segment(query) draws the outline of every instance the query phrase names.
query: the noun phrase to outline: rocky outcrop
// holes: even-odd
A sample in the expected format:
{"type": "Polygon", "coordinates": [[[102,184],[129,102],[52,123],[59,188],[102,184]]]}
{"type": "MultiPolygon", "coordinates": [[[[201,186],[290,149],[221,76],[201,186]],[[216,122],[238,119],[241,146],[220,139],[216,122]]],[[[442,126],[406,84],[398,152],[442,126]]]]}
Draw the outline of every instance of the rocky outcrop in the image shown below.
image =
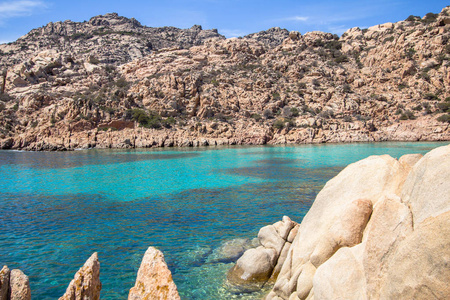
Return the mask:
{"type": "Polygon", "coordinates": [[[450,184],[447,179],[450,175],[450,145],[435,149],[424,156],[408,155],[403,157],[398,161],[388,156],[373,156],[348,166],[339,174],[327,183],[316,199],[310,210],[303,220],[272,291],[267,295],[266,299],[377,299],[447,299],[450,295],[450,290],[447,283],[450,278],[448,249],[450,244],[449,226],[450,200],[450,184]]]}
{"type": "Polygon", "coordinates": [[[94,253],[79,270],[75,275],[73,280],[70,283],[65,294],[58,300],[100,300],[100,292],[102,286],[100,280],[100,265],[97,253],[94,253]]]}
{"type": "Polygon", "coordinates": [[[363,30],[354,27],[341,36],[320,32],[298,33],[276,28],[239,38],[225,39],[213,30],[203,30],[197,25],[189,29],[163,28],[147,28],[136,21],[111,14],[95,17],[87,23],[57,22],[35,30],[11,45],[0,45],[0,56],[7,69],[5,92],[0,95],[0,148],[7,149],[47,150],[69,150],[80,148],[186,147],[245,144],[292,144],[338,142],[413,141],[450,140],[449,121],[450,85],[449,48],[449,24],[442,22],[450,12],[450,8],[444,8],[435,20],[428,18],[382,24],[363,30]]]}
{"type": "Polygon", "coordinates": [[[21,270],[15,269],[10,272],[9,276],[9,288],[8,295],[6,299],[11,300],[31,300],[31,291],[28,276],[24,274],[21,270]]]}
{"type": "Polygon", "coordinates": [[[0,272],[0,300],[7,300],[9,287],[10,273],[10,271],[8,267],[4,265],[0,272]]]}
{"type": "Polygon", "coordinates": [[[57,49],[65,57],[71,61],[81,60],[87,62],[91,62],[94,66],[100,62],[117,65],[125,63],[137,58],[141,58],[155,50],[174,47],[187,48],[202,44],[204,40],[212,38],[225,39],[215,29],[209,30],[203,30],[201,26],[195,25],[188,29],[182,29],[171,27],[152,28],[141,25],[137,20],[120,16],[115,13],[109,13],[91,18],[88,22],[74,22],[69,20],[62,22],[49,23],[45,26],[33,30],[13,43],[0,45],[0,61],[2,66],[10,66],[30,59],[35,52],[57,49]]]}
{"type": "Polygon", "coordinates": [[[285,29],[282,29],[278,27],[274,27],[264,31],[262,31],[244,36],[245,37],[243,38],[256,40],[264,45],[268,48],[273,48],[282,44],[285,39],[289,37],[289,31],[285,29]]]}
{"type": "Polygon", "coordinates": [[[29,278],[21,270],[15,269],[10,271],[8,267],[4,266],[0,271],[0,300],[31,300],[31,291],[29,282],[29,278]]]}
{"type": "Polygon", "coordinates": [[[162,252],[153,247],[149,247],[144,256],[138,272],[135,286],[130,291],[128,298],[130,300],[142,300],[146,299],[173,300],[180,299],[175,283],[173,282],[171,273],[166,264],[162,252]]]}
{"type": "Polygon", "coordinates": [[[285,260],[294,237],[298,229],[298,224],[294,222],[288,217],[284,216],[282,220],[272,225],[265,226],[259,230],[258,237],[261,246],[247,250],[238,260],[232,269],[227,274],[228,282],[233,285],[235,289],[241,292],[248,292],[260,289],[270,280],[276,279],[285,260]]]}

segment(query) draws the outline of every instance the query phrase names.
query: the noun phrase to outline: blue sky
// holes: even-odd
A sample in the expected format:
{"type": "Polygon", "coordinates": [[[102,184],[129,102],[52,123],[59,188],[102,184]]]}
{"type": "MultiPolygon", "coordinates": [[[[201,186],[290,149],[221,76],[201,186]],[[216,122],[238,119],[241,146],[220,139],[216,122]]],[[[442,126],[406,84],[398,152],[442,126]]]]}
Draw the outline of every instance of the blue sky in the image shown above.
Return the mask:
{"type": "Polygon", "coordinates": [[[113,12],[130,18],[134,17],[144,25],[153,27],[166,26],[173,26],[183,28],[188,28],[195,24],[202,25],[204,29],[216,28],[227,37],[240,36],[278,26],[290,30],[296,30],[302,33],[317,30],[341,34],[348,28],[357,27],[364,28],[378,24],[403,20],[412,14],[422,16],[429,12],[439,13],[444,6],[450,5],[449,1],[435,0],[318,0],[313,1],[307,0],[161,0],[157,1],[131,0],[124,1],[108,0],[79,0],[75,1],[57,0],[0,0],[0,43],[14,41],[34,28],[42,26],[50,22],[69,20],[76,21],[88,20],[93,16],[113,12]]]}

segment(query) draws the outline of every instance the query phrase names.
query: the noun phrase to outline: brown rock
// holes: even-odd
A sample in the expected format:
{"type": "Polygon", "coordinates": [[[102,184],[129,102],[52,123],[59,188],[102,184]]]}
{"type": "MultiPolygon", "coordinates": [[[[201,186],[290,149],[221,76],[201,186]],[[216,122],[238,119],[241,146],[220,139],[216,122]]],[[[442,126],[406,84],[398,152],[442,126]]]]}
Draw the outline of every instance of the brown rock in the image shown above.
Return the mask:
{"type": "Polygon", "coordinates": [[[9,299],[12,300],[30,300],[31,298],[31,291],[29,283],[29,279],[21,270],[15,269],[11,271],[10,276],[10,280],[9,285],[10,283],[9,299]]]}
{"type": "Polygon", "coordinates": [[[94,253],[79,270],[75,275],[74,278],[70,283],[65,294],[58,300],[100,300],[100,295],[101,287],[102,287],[99,276],[100,274],[100,265],[97,253],[94,253]]]}
{"type": "Polygon", "coordinates": [[[10,271],[8,267],[6,266],[5,266],[1,269],[0,274],[0,300],[7,300],[8,293],[9,287],[10,275],[10,271]]]}
{"type": "Polygon", "coordinates": [[[145,253],[140,267],[138,272],[135,286],[131,289],[128,298],[130,300],[142,300],[146,299],[165,300],[175,300],[180,299],[175,283],[173,281],[171,273],[165,262],[163,253],[155,248],[150,246],[145,253]]]}

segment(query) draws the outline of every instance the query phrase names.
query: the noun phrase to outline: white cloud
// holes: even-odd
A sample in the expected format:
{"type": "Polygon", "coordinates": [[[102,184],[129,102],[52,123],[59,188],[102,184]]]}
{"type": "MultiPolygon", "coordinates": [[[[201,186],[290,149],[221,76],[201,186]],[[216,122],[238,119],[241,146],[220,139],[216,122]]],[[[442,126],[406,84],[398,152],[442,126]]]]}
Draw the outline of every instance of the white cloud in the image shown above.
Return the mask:
{"type": "Polygon", "coordinates": [[[242,37],[248,34],[248,33],[241,30],[225,29],[220,29],[217,31],[221,34],[222,34],[228,38],[237,37],[242,37]]]}
{"type": "Polygon", "coordinates": [[[25,16],[29,16],[37,9],[45,8],[46,4],[42,1],[34,0],[20,0],[18,1],[10,1],[0,2],[0,20],[2,20],[14,17],[25,16]]]}
{"type": "Polygon", "coordinates": [[[301,22],[305,22],[309,20],[309,17],[303,16],[295,16],[291,17],[288,17],[280,20],[283,21],[288,21],[301,22]]]}

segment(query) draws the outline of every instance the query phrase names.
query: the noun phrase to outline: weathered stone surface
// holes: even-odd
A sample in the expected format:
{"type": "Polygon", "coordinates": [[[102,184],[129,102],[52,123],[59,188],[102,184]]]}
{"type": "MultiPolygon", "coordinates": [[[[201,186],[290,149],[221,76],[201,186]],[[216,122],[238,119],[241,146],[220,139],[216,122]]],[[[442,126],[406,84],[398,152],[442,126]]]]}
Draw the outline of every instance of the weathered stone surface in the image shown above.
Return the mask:
{"type": "Polygon", "coordinates": [[[413,214],[414,228],[415,228],[428,217],[435,216],[450,210],[450,179],[450,145],[444,147],[440,147],[429,152],[413,167],[404,185],[402,192],[402,201],[409,206],[413,214]]]}
{"type": "Polygon", "coordinates": [[[162,252],[153,247],[149,247],[145,253],[140,267],[138,272],[135,286],[131,289],[128,298],[130,300],[141,300],[148,299],[167,300],[165,299],[175,300],[180,299],[175,283],[173,281],[171,273],[167,266],[162,252]]]}
{"type": "Polygon", "coordinates": [[[100,298],[101,287],[102,287],[100,280],[100,265],[97,253],[93,253],[92,255],[79,270],[75,275],[73,279],[66,290],[66,293],[58,300],[99,300],[100,298]]]}
{"type": "Polygon", "coordinates": [[[248,249],[241,258],[239,258],[236,264],[228,273],[227,277],[229,282],[235,285],[241,286],[243,290],[247,291],[256,290],[262,287],[270,278],[276,262],[277,257],[275,249],[268,249],[261,246],[255,249],[248,249]]]}
{"type": "Polygon", "coordinates": [[[29,281],[29,279],[21,270],[15,269],[11,271],[10,276],[9,284],[10,284],[9,294],[9,299],[12,300],[30,300],[31,298],[31,291],[29,281]]]}
{"type": "Polygon", "coordinates": [[[450,267],[450,212],[446,212],[434,217],[430,217],[418,224],[413,233],[408,236],[401,244],[389,260],[387,275],[381,286],[379,299],[450,299],[450,267]]]}
{"type": "MultiPolygon", "coordinates": [[[[326,261],[341,247],[352,247],[362,241],[363,233],[372,211],[372,206],[386,195],[398,193],[398,186],[402,184],[406,175],[404,170],[398,161],[388,156],[373,156],[350,165],[334,178],[328,182],[319,194],[300,226],[299,231],[293,242],[291,249],[276,281],[273,291],[281,298],[288,299],[292,293],[298,290],[302,290],[302,295],[308,294],[303,286],[297,284],[298,279],[302,274],[302,266],[310,262],[317,268],[326,261]]],[[[310,283],[311,279],[304,281],[310,283]]]]}
{"type": "Polygon", "coordinates": [[[10,272],[9,268],[7,266],[3,266],[3,267],[0,272],[0,300],[7,300],[8,292],[9,288],[10,272]]]}
{"type": "Polygon", "coordinates": [[[383,281],[386,275],[387,265],[386,265],[394,251],[402,240],[413,231],[412,224],[412,215],[407,206],[400,202],[400,197],[391,196],[379,201],[375,207],[370,220],[365,231],[363,241],[363,253],[361,262],[364,267],[365,276],[367,284],[367,295],[369,299],[375,299],[379,298],[380,283],[383,281]]]}
{"type": "Polygon", "coordinates": [[[424,156],[421,154],[406,154],[399,158],[399,163],[404,167],[410,169],[424,156]]]}
{"type": "Polygon", "coordinates": [[[278,255],[281,251],[286,241],[279,235],[274,225],[269,225],[260,229],[259,234],[258,232],[258,237],[262,246],[266,248],[270,248],[275,250],[278,255]]]}
{"type": "Polygon", "coordinates": [[[275,266],[272,272],[271,279],[272,280],[276,280],[286,259],[289,252],[290,246],[291,248],[292,243],[288,242],[286,242],[283,247],[280,253],[279,253],[277,261],[275,266]]]}
{"type": "MultiPolygon", "coordinates": [[[[341,248],[328,260],[319,267],[315,273],[313,282],[314,288],[314,297],[317,299],[367,299],[366,292],[366,281],[363,267],[361,261],[356,257],[360,254],[356,253],[361,251],[361,244],[352,248],[345,247],[341,248]]],[[[301,299],[306,299],[304,298],[298,297],[301,299]]]]}
{"type": "Polygon", "coordinates": [[[288,216],[283,216],[282,221],[280,221],[272,225],[275,227],[275,228],[279,236],[284,240],[286,240],[291,230],[297,223],[292,221],[288,216]]]}

